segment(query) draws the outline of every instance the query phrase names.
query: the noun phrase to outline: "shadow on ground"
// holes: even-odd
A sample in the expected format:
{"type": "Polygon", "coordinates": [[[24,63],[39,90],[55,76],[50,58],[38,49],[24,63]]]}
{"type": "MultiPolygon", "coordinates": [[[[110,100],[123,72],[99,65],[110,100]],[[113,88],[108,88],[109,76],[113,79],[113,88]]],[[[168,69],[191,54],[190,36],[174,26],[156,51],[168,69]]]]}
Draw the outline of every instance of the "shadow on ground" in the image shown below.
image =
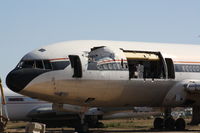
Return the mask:
{"type": "MultiPolygon", "coordinates": [[[[170,132],[177,133],[175,132],[179,133],[184,132],[184,133],[188,132],[190,133],[194,132],[195,133],[199,133],[200,131],[200,130],[193,130],[177,131],[160,131],[152,129],[146,130],[137,130],[125,129],[119,130],[121,129],[111,129],[101,130],[97,129],[94,129],[90,130],[90,133],[129,133],[133,132],[131,133],[142,132],[149,132],[153,133],[153,132],[157,133],[160,132],[165,133],[170,132]]],[[[74,133],[74,130],[54,130],[52,131],[50,130],[45,133],[74,133]]]]}

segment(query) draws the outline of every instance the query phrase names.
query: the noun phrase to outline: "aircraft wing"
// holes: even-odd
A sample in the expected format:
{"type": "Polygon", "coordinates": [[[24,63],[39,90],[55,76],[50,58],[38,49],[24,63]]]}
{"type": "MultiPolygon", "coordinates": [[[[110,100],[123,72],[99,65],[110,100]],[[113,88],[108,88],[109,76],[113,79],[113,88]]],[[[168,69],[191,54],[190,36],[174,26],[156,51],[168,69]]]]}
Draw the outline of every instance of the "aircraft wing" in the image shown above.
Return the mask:
{"type": "Polygon", "coordinates": [[[73,119],[77,118],[77,113],[69,112],[63,112],[55,111],[51,108],[53,107],[45,106],[47,107],[40,107],[36,108],[29,113],[28,116],[29,118],[36,119],[41,120],[39,119],[45,120],[43,119],[50,120],[66,120],[73,119]]]}
{"type": "Polygon", "coordinates": [[[168,106],[173,105],[191,106],[191,107],[194,106],[200,105],[200,80],[195,80],[189,79],[191,80],[186,80],[178,82],[168,93],[165,98],[163,102],[163,104],[168,106]]]}
{"type": "Polygon", "coordinates": [[[188,82],[190,83],[185,84],[185,89],[188,93],[193,94],[200,94],[200,80],[194,80],[192,81],[188,82]]]}

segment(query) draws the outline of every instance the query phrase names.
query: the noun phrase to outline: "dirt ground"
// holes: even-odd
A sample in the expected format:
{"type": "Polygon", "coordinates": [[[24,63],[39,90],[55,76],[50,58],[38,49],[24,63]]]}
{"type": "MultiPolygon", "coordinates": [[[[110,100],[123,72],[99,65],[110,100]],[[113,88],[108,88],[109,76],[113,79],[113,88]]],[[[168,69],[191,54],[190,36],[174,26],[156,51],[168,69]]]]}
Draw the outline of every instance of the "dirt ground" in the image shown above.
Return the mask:
{"type": "MultiPolygon", "coordinates": [[[[153,129],[153,119],[120,119],[116,120],[105,120],[101,121],[103,122],[105,127],[104,128],[100,128],[90,129],[91,133],[122,133],[141,132],[160,132],[153,129]]],[[[25,131],[25,126],[29,123],[25,122],[9,122],[5,131],[5,133],[24,133],[25,131]]],[[[63,128],[47,128],[46,133],[74,133],[74,132],[73,128],[69,128],[65,127],[63,128]]],[[[191,126],[187,125],[186,128],[187,129],[183,132],[198,132],[200,133],[200,126],[191,126]]],[[[161,131],[164,132],[173,132],[171,131],[161,131]]],[[[187,123],[188,122],[191,120],[187,119],[187,123]]],[[[175,132],[177,131],[172,131],[175,132]]]]}

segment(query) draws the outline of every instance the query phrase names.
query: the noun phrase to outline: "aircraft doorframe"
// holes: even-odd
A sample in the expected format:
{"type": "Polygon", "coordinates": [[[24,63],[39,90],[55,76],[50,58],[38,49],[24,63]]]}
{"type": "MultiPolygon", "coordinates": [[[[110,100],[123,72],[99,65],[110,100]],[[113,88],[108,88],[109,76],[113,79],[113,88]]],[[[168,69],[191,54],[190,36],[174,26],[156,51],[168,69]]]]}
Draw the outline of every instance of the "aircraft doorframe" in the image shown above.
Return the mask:
{"type": "Polygon", "coordinates": [[[74,73],[72,77],[75,78],[81,78],[82,76],[82,66],[80,58],[78,55],[69,55],[70,63],[71,61],[71,66],[74,70],[74,73]]]}
{"type": "Polygon", "coordinates": [[[173,65],[173,61],[167,58],[165,60],[160,52],[144,51],[137,51],[123,50],[124,53],[127,59],[129,71],[129,79],[153,79],[151,80],[158,79],[166,79],[171,78],[173,79],[175,74],[174,74],[173,70],[174,70],[173,68],[169,69],[171,70],[171,73],[168,72],[168,67],[172,67],[173,65]],[[167,75],[170,74],[172,75],[167,75]],[[170,76],[172,77],[169,77],[170,76]]]}

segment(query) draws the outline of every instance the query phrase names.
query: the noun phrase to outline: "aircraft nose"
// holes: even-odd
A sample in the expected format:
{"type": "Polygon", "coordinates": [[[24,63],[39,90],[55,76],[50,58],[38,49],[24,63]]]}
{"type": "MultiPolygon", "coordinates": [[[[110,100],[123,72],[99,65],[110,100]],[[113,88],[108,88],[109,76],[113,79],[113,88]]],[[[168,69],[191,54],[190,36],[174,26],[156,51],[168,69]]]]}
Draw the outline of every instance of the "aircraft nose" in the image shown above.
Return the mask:
{"type": "Polygon", "coordinates": [[[34,78],[43,73],[45,72],[41,70],[25,69],[15,69],[13,70],[7,75],[6,79],[6,83],[9,89],[10,89],[15,92],[19,92],[25,88],[34,78]]]}
{"type": "Polygon", "coordinates": [[[26,72],[24,72],[21,70],[15,70],[11,71],[7,76],[6,79],[6,83],[7,85],[12,91],[17,92],[21,91],[28,83],[30,80],[31,79],[28,79],[25,73],[26,72]]]}

